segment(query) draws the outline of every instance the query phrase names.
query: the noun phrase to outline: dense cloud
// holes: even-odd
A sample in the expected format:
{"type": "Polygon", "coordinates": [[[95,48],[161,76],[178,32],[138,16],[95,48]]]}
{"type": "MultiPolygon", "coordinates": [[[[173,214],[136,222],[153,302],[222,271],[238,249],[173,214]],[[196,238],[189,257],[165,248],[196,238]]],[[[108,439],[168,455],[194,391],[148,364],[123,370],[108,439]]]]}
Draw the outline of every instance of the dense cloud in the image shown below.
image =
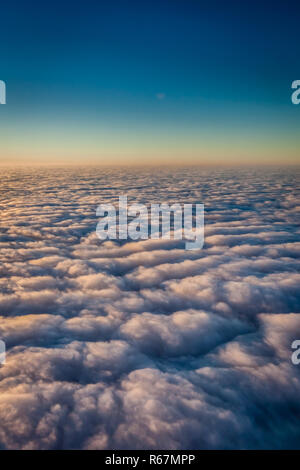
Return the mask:
{"type": "Polygon", "coordinates": [[[300,337],[300,265],[299,200],[296,195],[299,178],[298,170],[214,169],[180,169],[171,171],[92,169],[75,170],[1,170],[0,275],[0,338],[7,343],[7,361],[0,368],[0,449],[100,449],[111,448],[128,449],[153,448],[178,449],[299,448],[300,367],[291,363],[291,343],[300,337]],[[127,195],[129,203],[205,203],[205,244],[202,250],[186,251],[182,241],[169,240],[119,241],[100,241],[96,236],[96,206],[104,202],[116,203],[119,195],[127,195]]]}

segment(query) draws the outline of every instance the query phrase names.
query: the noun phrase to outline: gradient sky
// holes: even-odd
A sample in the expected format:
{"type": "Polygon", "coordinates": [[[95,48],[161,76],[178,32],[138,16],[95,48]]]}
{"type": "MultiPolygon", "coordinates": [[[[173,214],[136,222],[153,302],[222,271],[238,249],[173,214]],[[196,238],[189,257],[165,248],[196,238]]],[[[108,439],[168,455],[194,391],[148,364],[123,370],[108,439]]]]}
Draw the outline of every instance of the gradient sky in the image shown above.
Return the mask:
{"type": "Polygon", "coordinates": [[[95,163],[103,164],[118,163],[257,163],[297,163],[300,144],[300,107],[291,104],[291,82],[300,78],[299,2],[212,1],[188,0],[123,0],[72,2],[54,0],[50,2],[12,0],[1,5],[0,54],[0,78],[7,84],[7,105],[0,105],[0,160],[2,164],[95,163]]]}

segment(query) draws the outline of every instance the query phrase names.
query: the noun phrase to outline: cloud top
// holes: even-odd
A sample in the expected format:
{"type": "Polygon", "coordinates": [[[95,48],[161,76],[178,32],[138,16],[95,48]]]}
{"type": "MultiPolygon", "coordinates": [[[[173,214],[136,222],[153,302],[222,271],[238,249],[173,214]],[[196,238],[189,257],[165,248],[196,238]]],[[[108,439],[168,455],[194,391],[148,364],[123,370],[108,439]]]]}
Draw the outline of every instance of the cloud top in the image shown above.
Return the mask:
{"type": "Polygon", "coordinates": [[[262,449],[299,448],[300,368],[291,363],[291,342],[300,337],[300,271],[299,200],[295,194],[299,178],[296,170],[216,169],[141,170],[96,169],[28,170],[9,170],[1,176],[1,192],[0,338],[6,342],[7,352],[6,364],[0,367],[0,449],[262,449]],[[179,240],[150,240],[131,242],[100,241],[95,234],[97,205],[103,202],[113,202],[126,193],[130,202],[153,203],[169,202],[205,203],[205,247],[198,251],[186,251],[179,240]]]}

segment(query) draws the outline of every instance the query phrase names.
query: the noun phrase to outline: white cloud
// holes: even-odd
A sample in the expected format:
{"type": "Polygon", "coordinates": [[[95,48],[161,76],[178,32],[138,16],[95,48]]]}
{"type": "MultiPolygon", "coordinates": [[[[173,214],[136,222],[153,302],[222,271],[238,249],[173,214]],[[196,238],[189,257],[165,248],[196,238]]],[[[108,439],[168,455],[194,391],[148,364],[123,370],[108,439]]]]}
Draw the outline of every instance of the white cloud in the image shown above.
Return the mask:
{"type": "Polygon", "coordinates": [[[299,203],[295,194],[297,175],[287,170],[279,175],[275,170],[258,173],[253,170],[189,169],[152,171],[97,169],[80,171],[62,170],[11,171],[1,177],[8,191],[1,207],[0,298],[0,338],[7,343],[7,361],[0,369],[0,449],[115,448],[164,448],[168,449],[201,448],[299,448],[299,369],[290,362],[292,339],[298,339],[300,303],[299,289],[300,271],[299,203]],[[100,202],[113,202],[119,195],[127,193],[129,200],[140,202],[204,202],[206,209],[206,236],[204,248],[197,252],[186,251],[179,240],[148,240],[121,244],[113,241],[101,243],[95,235],[96,220],[95,211],[100,202]]]}

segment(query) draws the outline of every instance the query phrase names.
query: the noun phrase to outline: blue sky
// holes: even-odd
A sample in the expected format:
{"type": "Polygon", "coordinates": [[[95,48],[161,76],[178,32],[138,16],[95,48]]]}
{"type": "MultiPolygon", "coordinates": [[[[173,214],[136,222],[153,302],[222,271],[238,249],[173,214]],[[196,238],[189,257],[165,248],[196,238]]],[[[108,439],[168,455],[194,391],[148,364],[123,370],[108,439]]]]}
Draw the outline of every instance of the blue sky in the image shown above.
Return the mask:
{"type": "Polygon", "coordinates": [[[180,162],[186,159],[198,163],[213,159],[217,162],[236,160],[296,161],[299,142],[300,107],[291,105],[291,81],[300,78],[299,2],[206,2],[193,0],[57,2],[53,2],[13,1],[1,6],[0,55],[0,78],[7,83],[7,105],[0,107],[0,155],[3,162],[74,162],[88,161],[100,163],[162,160],[180,162]]]}

